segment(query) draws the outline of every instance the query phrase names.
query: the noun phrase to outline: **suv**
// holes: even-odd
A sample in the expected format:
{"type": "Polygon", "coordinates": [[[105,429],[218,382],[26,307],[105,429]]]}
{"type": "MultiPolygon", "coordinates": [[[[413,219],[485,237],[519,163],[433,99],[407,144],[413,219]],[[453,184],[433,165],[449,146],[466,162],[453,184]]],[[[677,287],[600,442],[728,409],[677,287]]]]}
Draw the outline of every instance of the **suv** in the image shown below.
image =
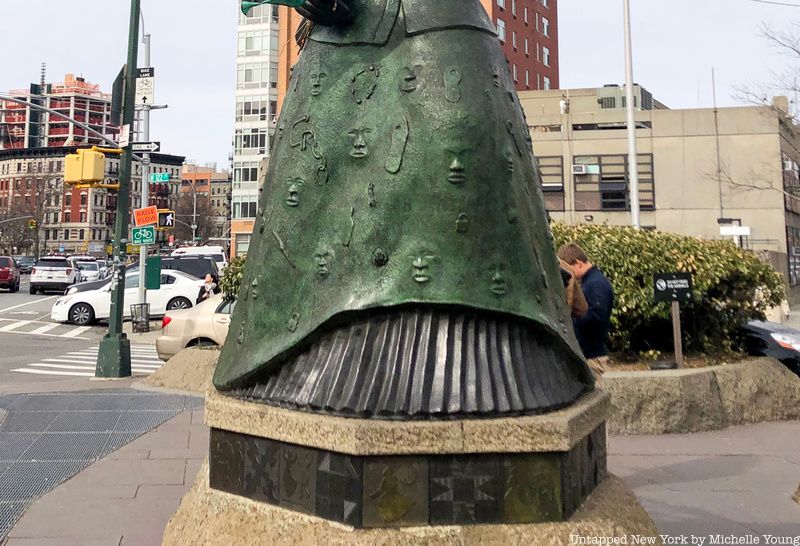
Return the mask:
{"type": "MultiPolygon", "coordinates": [[[[214,278],[218,280],[220,275],[220,271],[215,260],[211,257],[207,256],[199,256],[186,255],[182,256],[165,256],[161,258],[161,266],[162,270],[176,270],[201,279],[205,278],[206,274],[211,274],[214,278]]],[[[125,269],[129,272],[134,271],[138,271],[138,263],[137,263],[125,269]]]]}
{"type": "Polygon", "coordinates": [[[32,270],[30,280],[30,294],[43,293],[47,290],[57,290],[63,292],[67,287],[81,281],[81,276],[80,271],[73,260],[71,258],[56,256],[47,256],[39,259],[38,263],[32,270]]]}
{"type": "Polygon", "coordinates": [[[0,287],[9,289],[12,292],[16,292],[19,290],[20,282],[20,271],[15,261],[10,256],[0,256],[0,287]]]}
{"type": "Polygon", "coordinates": [[[32,269],[36,263],[36,259],[32,256],[19,256],[13,258],[17,263],[22,274],[30,274],[32,269]]]}

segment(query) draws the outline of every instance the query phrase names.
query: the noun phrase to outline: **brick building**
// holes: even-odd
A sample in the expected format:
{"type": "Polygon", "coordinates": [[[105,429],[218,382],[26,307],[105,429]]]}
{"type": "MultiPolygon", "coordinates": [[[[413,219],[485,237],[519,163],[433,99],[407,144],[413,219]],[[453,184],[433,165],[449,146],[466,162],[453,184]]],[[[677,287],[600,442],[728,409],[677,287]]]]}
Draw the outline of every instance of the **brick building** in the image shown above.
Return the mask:
{"type": "MultiPolygon", "coordinates": [[[[24,217],[18,224],[26,224],[29,218],[36,219],[39,227],[28,235],[27,244],[21,246],[10,240],[11,231],[5,231],[6,241],[0,236],[0,249],[16,246],[19,253],[39,251],[40,255],[54,253],[106,255],[106,247],[111,243],[116,215],[116,192],[103,189],[79,189],[63,184],[64,156],[76,151],[77,147],[44,147],[0,150],[0,220],[24,217]]],[[[177,198],[178,186],[174,184],[150,184],[150,204],[163,208],[173,208],[177,198]]],[[[165,154],[151,154],[151,172],[168,172],[175,178],[179,177],[184,158],[165,154]]],[[[141,199],[141,165],[135,165],[132,180],[132,204],[138,207],[141,199]]],[[[106,165],[107,173],[106,183],[112,184],[118,182],[119,170],[119,158],[107,155],[106,165]]]]}

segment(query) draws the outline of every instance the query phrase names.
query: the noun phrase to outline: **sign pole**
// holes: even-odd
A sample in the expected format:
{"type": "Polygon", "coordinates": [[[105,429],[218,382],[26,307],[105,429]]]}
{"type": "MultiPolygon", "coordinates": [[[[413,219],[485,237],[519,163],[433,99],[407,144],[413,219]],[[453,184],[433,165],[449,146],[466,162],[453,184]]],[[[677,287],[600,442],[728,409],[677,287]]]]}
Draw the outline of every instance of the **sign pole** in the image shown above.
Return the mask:
{"type": "Polygon", "coordinates": [[[682,334],[680,316],[680,305],[678,301],[672,301],[672,319],[673,323],[674,345],[675,358],[678,368],[683,368],[684,364],[682,345],[682,334]]]}
{"type": "MultiPolygon", "coordinates": [[[[119,191],[117,197],[117,207],[115,227],[114,272],[112,287],[108,332],[100,342],[95,374],[99,378],[119,378],[131,376],[130,342],[123,330],[123,319],[128,227],[128,217],[130,209],[130,193],[132,162],[132,151],[129,143],[123,150],[120,162],[119,191]]],[[[134,121],[139,27],[141,0],[131,0],[131,11],[129,29],[125,95],[123,111],[123,125],[132,126],[134,121]]]]}

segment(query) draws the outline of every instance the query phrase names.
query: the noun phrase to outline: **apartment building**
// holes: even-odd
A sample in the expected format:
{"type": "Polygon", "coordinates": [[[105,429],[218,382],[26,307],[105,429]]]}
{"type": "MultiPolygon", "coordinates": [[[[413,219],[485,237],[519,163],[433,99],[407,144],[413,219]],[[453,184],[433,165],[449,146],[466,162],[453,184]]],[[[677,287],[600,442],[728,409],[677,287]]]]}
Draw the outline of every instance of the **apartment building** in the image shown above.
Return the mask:
{"type": "MultiPolygon", "coordinates": [[[[736,243],[763,255],[784,274],[795,300],[800,300],[800,128],[788,113],[788,99],[779,96],[772,105],[722,108],[671,109],[654,99],[646,89],[635,87],[639,191],[642,227],[711,239],[723,238],[721,227],[741,226],[748,235],[735,236],[736,243]]],[[[624,88],[612,85],[600,88],[524,92],[520,94],[542,174],[544,200],[552,218],[572,223],[605,223],[622,226],[630,223],[630,177],[624,88]]]]}

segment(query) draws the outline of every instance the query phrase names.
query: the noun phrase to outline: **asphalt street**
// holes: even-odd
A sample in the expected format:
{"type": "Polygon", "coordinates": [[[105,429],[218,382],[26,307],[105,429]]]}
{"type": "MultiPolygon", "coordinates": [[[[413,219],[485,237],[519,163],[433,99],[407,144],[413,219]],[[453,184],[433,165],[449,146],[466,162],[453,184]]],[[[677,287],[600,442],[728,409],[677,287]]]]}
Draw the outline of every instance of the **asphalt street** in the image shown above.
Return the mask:
{"type": "MultiPolygon", "coordinates": [[[[50,309],[61,293],[29,295],[29,276],[24,274],[19,293],[13,293],[0,289],[0,394],[8,392],[40,392],[87,387],[86,381],[92,374],[97,345],[107,330],[107,324],[103,323],[82,327],[50,321],[50,309]]],[[[135,372],[146,373],[160,365],[153,348],[140,348],[135,351],[135,372]]]]}

